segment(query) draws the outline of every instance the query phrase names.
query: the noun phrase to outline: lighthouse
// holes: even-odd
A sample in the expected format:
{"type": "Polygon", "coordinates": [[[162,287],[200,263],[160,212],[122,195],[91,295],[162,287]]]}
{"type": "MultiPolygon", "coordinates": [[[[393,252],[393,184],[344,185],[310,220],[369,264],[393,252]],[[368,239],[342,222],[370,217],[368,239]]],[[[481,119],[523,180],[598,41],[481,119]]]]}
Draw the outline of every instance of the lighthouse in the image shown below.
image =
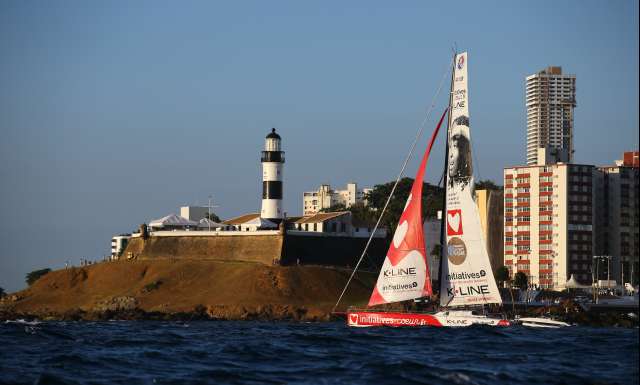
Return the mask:
{"type": "Polygon", "coordinates": [[[283,167],[285,160],[284,151],[281,151],[281,137],[276,133],[276,129],[272,127],[272,131],[265,137],[265,146],[261,158],[263,174],[262,204],[260,217],[278,223],[283,219],[282,207],[283,185],[283,167]]]}

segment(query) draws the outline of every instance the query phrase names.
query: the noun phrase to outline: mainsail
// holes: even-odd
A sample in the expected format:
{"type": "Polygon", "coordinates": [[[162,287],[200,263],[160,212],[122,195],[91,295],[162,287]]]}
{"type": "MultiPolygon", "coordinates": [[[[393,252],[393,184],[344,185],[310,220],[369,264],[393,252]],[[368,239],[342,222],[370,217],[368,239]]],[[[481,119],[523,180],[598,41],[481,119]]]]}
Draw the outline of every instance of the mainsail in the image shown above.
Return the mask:
{"type": "Polygon", "coordinates": [[[456,55],[454,63],[454,72],[452,82],[451,108],[448,131],[448,151],[446,185],[446,241],[447,247],[443,249],[440,278],[440,305],[445,306],[475,305],[491,303],[502,303],[500,295],[494,278],[483,237],[479,215],[474,196],[474,180],[472,166],[472,154],[469,123],[467,76],[467,52],[456,55]]]}
{"type": "Polygon", "coordinates": [[[423,229],[422,212],[422,190],[425,170],[430,153],[436,137],[447,111],[445,110],[434,131],[422,159],[404,209],[399,221],[376,284],[369,301],[368,306],[401,301],[432,295],[431,280],[427,263],[423,229]]]}

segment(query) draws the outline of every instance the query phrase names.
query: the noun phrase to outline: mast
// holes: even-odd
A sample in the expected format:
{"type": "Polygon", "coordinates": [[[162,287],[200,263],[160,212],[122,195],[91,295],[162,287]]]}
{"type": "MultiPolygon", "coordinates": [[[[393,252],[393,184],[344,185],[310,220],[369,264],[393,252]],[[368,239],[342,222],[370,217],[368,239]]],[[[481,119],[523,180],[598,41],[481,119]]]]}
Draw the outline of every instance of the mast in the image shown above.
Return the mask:
{"type": "Polygon", "coordinates": [[[454,70],[456,53],[454,49],[452,61],[450,91],[448,118],[445,140],[445,158],[443,168],[443,183],[444,189],[443,193],[441,217],[441,226],[440,243],[441,247],[440,252],[440,258],[438,272],[438,292],[440,295],[440,290],[442,279],[443,263],[445,256],[445,250],[446,238],[445,231],[446,211],[447,189],[447,172],[449,149],[449,129],[451,124],[451,120],[453,97],[454,70]]]}
{"type": "Polygon", "coordinates": [[[474,196],[473,153],[469,116],[468,73],[468,56],[465,51],[455,56],[451,106],[450,123],[448,135],[448,151],[447,162],[445,227],[446,233],[445,243],[446,257],[441,259],[442,263],[440,291],[440,303],[441,307],[471,306],[496,303],[502,303],[498,288],[493,275],[486,247],[476,200],[474,196]]]}

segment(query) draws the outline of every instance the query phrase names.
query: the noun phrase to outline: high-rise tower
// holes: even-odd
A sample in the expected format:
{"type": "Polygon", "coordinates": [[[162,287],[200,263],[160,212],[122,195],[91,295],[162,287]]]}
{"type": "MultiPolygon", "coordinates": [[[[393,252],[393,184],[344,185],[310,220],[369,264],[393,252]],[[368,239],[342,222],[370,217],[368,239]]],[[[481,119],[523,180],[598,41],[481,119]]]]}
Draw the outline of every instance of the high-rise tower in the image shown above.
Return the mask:
{"type": "Polygon", "coordinates": [[[562,67],[550,67],[526,78],[527,135],[526,165],[546,164],[560,162],[569,163],[573,161],[573,136],[574,118],[573,110],[576,105],[575,96],[575,85],[576,79],[575,75],[562,75],[562,67]]]}
{"type": "Polygon", "coordinates": [[[285,160],[284,151],[281,151],[281,138],[277,133],[274,127],[271,132],[266,136],[264,150],[261,157],[263,172],[263,181],[262,204],[260,217],[278,223],[282,220],[283,216],[282,209],[283,183],[283,167],[285,160]]]}

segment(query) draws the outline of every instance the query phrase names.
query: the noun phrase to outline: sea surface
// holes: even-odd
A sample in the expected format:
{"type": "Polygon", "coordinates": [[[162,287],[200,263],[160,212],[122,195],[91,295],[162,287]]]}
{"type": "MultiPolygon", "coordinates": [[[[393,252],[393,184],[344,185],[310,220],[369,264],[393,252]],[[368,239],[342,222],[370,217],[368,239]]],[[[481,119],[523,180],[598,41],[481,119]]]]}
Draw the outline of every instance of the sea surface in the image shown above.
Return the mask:
{"type": "Polygon", "coordinates": [[[343,323],[197,322],[186,323],[142,321],[85,322],[53,322],[31,323],[10,321],[0,324],[0,383],[33,384],[79,383],[92,384],[120,383],[125,384],[286,384],[629,384],[638,384],[639,329],[576,327],[548,330],[519,327],[505,328],[475,327],[455,329],[420,328],[381,328],[359,329],[347,328],[343,323]]]}

